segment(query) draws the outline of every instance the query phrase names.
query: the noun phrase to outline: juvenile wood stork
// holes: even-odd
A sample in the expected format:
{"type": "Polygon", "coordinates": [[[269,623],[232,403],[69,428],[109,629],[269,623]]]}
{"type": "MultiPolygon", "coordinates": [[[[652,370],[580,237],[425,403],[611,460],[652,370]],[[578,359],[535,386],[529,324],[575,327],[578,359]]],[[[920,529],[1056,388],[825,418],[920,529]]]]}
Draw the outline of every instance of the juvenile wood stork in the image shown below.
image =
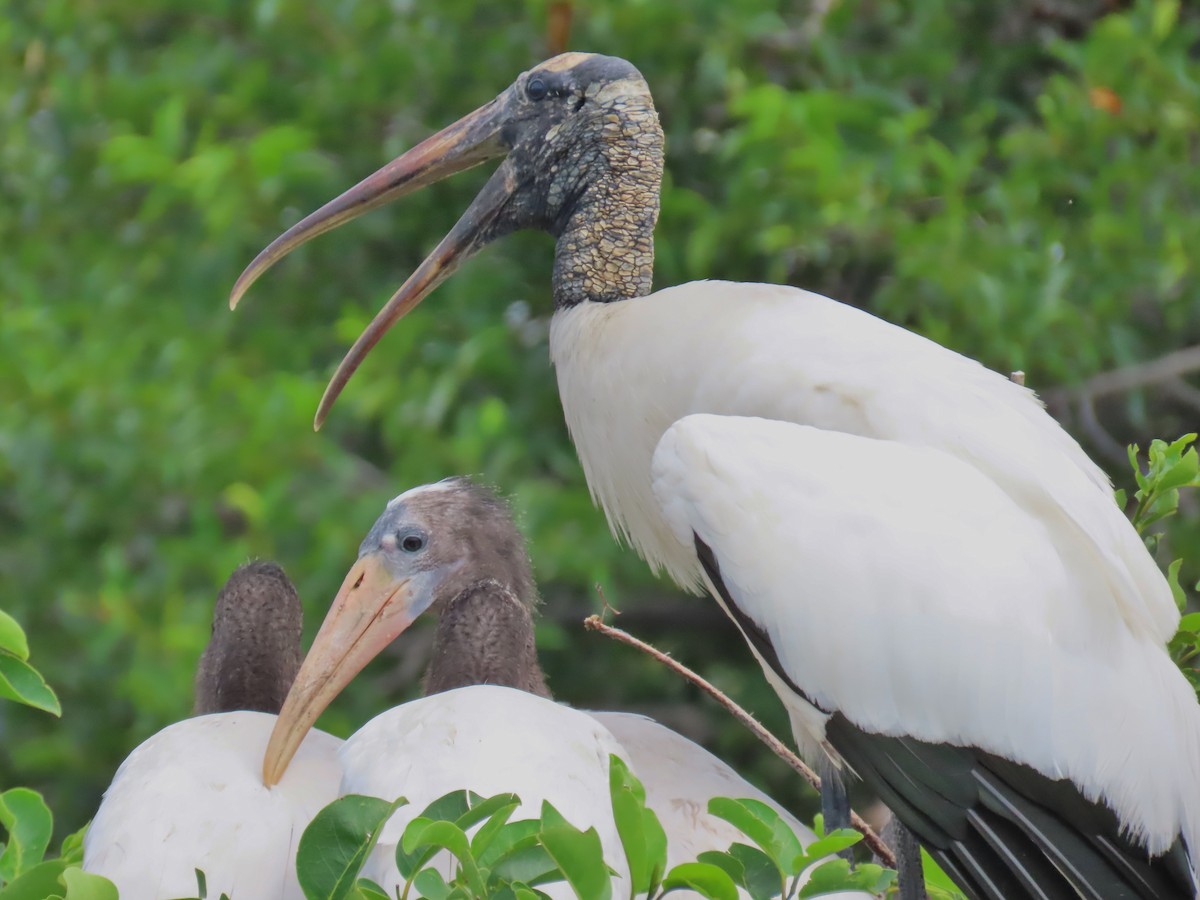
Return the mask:
{"type": "MultiPolygon", "coordinates": [[[[1026,623],[1032,632],[1051,629],[1055,643],[1008,647],[1008,658],[982,653],[952,679],[986,698],[1003,665],[1024,666],[1039,652],[1050,669],[1084,657],[1105,684],[1144,685],[1144,675],[1103,646],[1078,645],[1069,634],[1079,629],[1123,637],[1161,653],[1180,618],[1164,578],[1112,498],[1107,478],[1026,389],[956,353],[861,311],[789,286],[696,282],[651,293],[653,242],[662,169],[662,135],[647,84],[633,66],[621,59],[570,52],[526,71],[493,101],[423,142],[294,226],[252,261],[234,288],[231,304],[272,264],[305,241],[383,203],[488,159],[505,157],[463,217],[379,313],[345,358],[317,409],[318,426],[356,367],[385,331],[485,243],[524,227],[556,236],[550,349],[565,415],[591,490],[616,533],[683,587],[713,593],[739,623],[784,702],[810,713],[792,718],[801,749],[844,759],[843,732],[828,733],[828,723],[846,721],[881,749],[906,736],[939,753],[997,753],[1011,780],[1047,778],[1037,796],[1047,810],[1087,833],[1078,815],[1116,811],[1120,827],[1154,856],[1099,887],[1089,882],[1099,864],[1086,841],[1070,848],[1037,844],[1038,827],[1027,819],[990,831],[973,804],[960,808],[954,833],[975,842],[969,859],[930,827],[959,781],[922,782],[923,761],[907,752],[894,755],[893,776],[913,779],[914,789],[895,811],[930,849],[943,855],[972,897],[1059,897],[1092,890],[1102,896],[1138,895],[1137,872],[1170,870],[1180,858],[1167,850],[1182,835],[1197,866],[1199,798],[1194,765],[1158,766],[1150,748],[1166,743],[1179,747],[1195,713],[1148,735],[1126,727],[1140,706],[1170,707],[1165,695],[1116,690],[1105,709],[1073,710],[1058,691],[1045,689],[1006,696],[1001,707],[947,703],[953,686],[930,682],[919,696],[905,695],[884,730],[868,708],[822,709],[810,697],[849,689],[857,677],[848,644],[817,683],[800,682],[784,665],[798,636],[785,627],[803,601],[789,586],[780,556],[764,548],[743,548],[737,561],[728,560],[726,541],[751,530],[769,507],[783,536],[795,532],[807,511],[770,502],[808,477],[800,457],[769,479],[749,466],[736,471],[740,515],[703,546],[681,539],[664,512],[672,499],[652,490],[652,455],[668,428],[690,414],[755,417],[879,440],[899,448],[925,448],[973,469],[1037,526],[1049,552],[1079,581],[1095,587],[1077,604],[1060,595],[1047,600],[1045,620],[1026,623]],[[1025,884],[1018,861],[1030,853],[1066,853],[1063,878],[1043,888],[1025,884]],[[1142,803],[1103,790],[1115,757],[1142,772],[1142,803]],[[1038,718],[1053,724],[1052,756],[1039,754],[1046,735],[1011,731],[1010,724],[1038,718]],[[1184,805],[1157,806],[1151,782],[1170,781],[1184,805]],[[767,603],[742,595],[752,581],[773,586],[767,603]],[[944,731],[929,730],[928,706],[942,711],[944,731]],[[1083,746],[1099,732],[1110,751],[1088,753],[1083,746]]],[[[954,635],[953,622],[973,616],[974,591],[921,608],[931,635],[954,635]]],[[[894,677],[919,675],[910,650],[889,640],[875,648],[894,677]]],[[[992,544],[988,553],[1015,568],[1023,564],[1012,543],[992,544]]],[[[905,557],[885,558],[897,581],[917,575],[905,557]]],[[[865,768],[857,773],[886,795],[880,768],[865,768]]],[[[832,558],[843,536],[827,532],[821,540],[832,558]]],[[[928,656],[949,652],[944,639],[924,649],[928,656]]],[[[1180,874],[1172,897],[1193,895],[1180,874]]]]}
{"type": "MultiPolygon", "coordinates": [[[[816,837],[784,809],[699,745],[644,716],[618,712],[578,712],[553,702],[537,657],[533,616],[538,597],[524,540],[506,505],[491,490],[460,477],[406,491],[392,501],[370,530],[280,716],[263,768],[269,781],[286,766],[291,747],[334,695],[370,660],[425,611],[437,616],[437,627],[424,687],[427,697],[384,713],[347,740],[342,752],[343,791],[384,797],[405,796],[411,803],[390,822],[364,874],[386,887],[402,884],[391,857],[404,825],[436,796],[468,785],[481,795],[515,791],[534,816],[542,798],[550,799],[573,823],[598,827],[611,865],[624,860],[614,830],[608,790],[607,753],[618,753],[644,783],[648,805],[658,814],[668,838],[668,866],[695,860],[700,851],[723,850],[746,836],[707,811],[708,800],[718,796],[759,799],[775,808],[805,845],[816,837]]],[[[847,892],[837,896],[866,898],[866,894],[847,892]]]]}
{"type": "Polygon", "coordinates": [[[255,561],[236,570],[218,596],[211,639],[203,655],[196,683],[196,717],[175,723],[142,743],[120,766],[84,839],[84,869],[112,879],[124,900],[165,900],[196,895],[196,868],[204,871],[210,896],[303,900],[295,873],[295,852],[301,833],[316,812],[336,797],[341,773],[335,756],[342,741],[315,729],[306,736],[286,777],[273,789],[264,788],[260,777],[261,759],[278,710],[299,667],[302,610],[294,589],[278,565],[255,561]]]}

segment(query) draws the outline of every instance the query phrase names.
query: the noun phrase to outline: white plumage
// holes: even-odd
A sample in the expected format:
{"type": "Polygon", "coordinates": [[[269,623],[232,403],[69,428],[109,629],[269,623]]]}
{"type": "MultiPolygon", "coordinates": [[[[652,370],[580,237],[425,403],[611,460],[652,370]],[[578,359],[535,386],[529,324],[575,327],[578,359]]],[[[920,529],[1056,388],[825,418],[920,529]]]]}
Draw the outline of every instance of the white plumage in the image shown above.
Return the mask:
{"type": "MultiPolygon", "coordinates": [[[[627,867],[611,811],[608,777],[610,753],[629,761],[617,740],[593,717],[543,698],[510,688],[484,685],[456,689],[402,704],[375,717],[346,741],[339,755],[344,770],[341,791],[391,799],[403,796],[410,802],[393,814],[362,873],[392,893],[403,884],[393,858],[404,827],[432,801],[454,790],[467,788],[485,797],[512,791],[523,800],[512,819],[539,818],[542,800],[549,800],[577,829],[597,828],[606,861],[628,885],[627,867]]],[[[553,897],[569,898],[575,896],[565,883],[543,887],[553,897]]],[[[614,879],[615,896],[629,892],[614,879]]],[[[452,867],[448,859],[443,874],[449,877],[452,867]]]]}
{"type": "Polygon", "coordinates": [[[276,716],[257,712],[228,712],[188,719],[169,726],[142,743],[121,765],[84,840],[84,869],[113,880],[123,900],[162,900],[196,895],[195,868],[205,872],[210,898],[226,893],[233,900],[303,900],[295,876],[295,853],[302,831],[317,812],[337,796],[341,770],[336,757],[342,741],[316,729],[307,734],[285,778],[273,789],[262,786],[261,761],[276,716]]]}
{"type": "Polygon", "coordinates": [[[1091,562],[1113,586],[1093,602],[1093,613],[1119,617],[1131,628],[1167,642],[1174,633],[1180,616],[1164,578],[1112,498],[1108,478],[1046,412],[1033,392],[959,354],[853,307],[793,287],[711,281],[690,283],[614,303],[584,302],[555,312],[549,341],[564,411],[590,487],[617,532],[630,541],[655,568],[663,567],[681,585],[697,590],[701,572],[692,549],[672,540],[650,488],[650,458],[660,437],[673,422],[692,413],[755,416],[941,450],[982,472],[1047,529],[1047,536],[1059,550],[1091,562]]]}
{"type": "MultiPolygon", "coordinates": [[[[654,490],[681,545],[691,547],[693,533],[714,549],[726,584],[742,610],[767,632],[790,678],[824,710],[839,710],[865,730],[941,743],[972,745],[1029,765],[1050,778],[1070,778],[1092,800],[1103,798],[1154,854],[1165,851],[1181,830],[1192,847],[1200,837],[1200,710],[1190,689],[1160,644],[1104,613],[1105,573],[1059,557],[1047,528],[976,470],[942,452],[761,419],[695,415],[677,422],[663,438],[653,459],[654,490]]],[[[811,741],[821,739],[824,716],[789,690],[783,698],[811,741]]]]}

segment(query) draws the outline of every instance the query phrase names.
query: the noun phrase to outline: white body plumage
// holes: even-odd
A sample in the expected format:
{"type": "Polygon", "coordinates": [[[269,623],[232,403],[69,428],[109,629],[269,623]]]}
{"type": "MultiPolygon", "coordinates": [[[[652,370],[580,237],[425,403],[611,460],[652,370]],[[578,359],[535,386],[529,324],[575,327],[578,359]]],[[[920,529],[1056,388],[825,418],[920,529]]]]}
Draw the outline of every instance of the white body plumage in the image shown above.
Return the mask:
{"type": "MultiPolygon", "coordinates": [[[[610,753],[626,758],[620,744],[601,724],[588,715],[549,700],[507,687],[479,685],[444,692],[403,704],[376,716],[347,740],[340,753],[344,774],[340,791],[392,799],[403,796],[410,802],[393,814],[362,873],[391,892],[404,885],[393,859],[405,826],[433,800],[456,789],[469,789],[484,797],[512,791],[523,801],[513,818],[538,818],[543,800],[549,800],[577,829],[597,828],[607,862],[628,883],[626,863],[612,815],[608,776],[610,753]]],[[[571,898],[575,895],[565,883],[543,887],[553,897],[571,898]]],[[[445,859],[443,875],[451,875],[451,860],[445,859]]],[[[615,894],[623,893],[617,881],[615,894]]]]}
{"type": "Polygon", "coordinates": [[[342,741],[316,729],[306,737],[285,777],[275,788],[264,788],[261,775],[262,756],[276,716],[244,711],[201,716],[175,723],[142,743],[121,765],[85,837],[84,868],[113,880],[123,900],[165,900],[196,895],[196,868],[204,871],[210,898],[227,893],[232,900],[303,900],[295,872],[295,853],[301,834],[314,815],[337,796],[341,772],[336,756],[342,741]]]}

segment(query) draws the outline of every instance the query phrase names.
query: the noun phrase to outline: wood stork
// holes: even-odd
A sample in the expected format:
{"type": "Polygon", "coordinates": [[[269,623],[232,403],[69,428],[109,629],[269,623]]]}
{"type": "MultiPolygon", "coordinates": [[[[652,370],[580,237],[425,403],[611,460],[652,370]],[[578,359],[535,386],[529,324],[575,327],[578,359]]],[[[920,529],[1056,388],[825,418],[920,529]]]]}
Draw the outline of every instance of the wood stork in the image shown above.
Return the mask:
{"type": "MultiPolygon", "coordinates": [[[[384,713],[347,740],[342,752],[343,791],[384,797],[405,796],[411,803],[389,823],[364,874],[389,889],[402,884],[391,857],[404,825],[440,794],[466,786],[484,795],[513,790],[534,816],[542,799],[550,799],[573,823],[598,827],[610,865],[624,860],[613,825],[608,789],[608,752],[620,755],[643,781],[649,806],[658,814],[668,838],[668,865],[694,860],[704,850],[726,850],[744,834],[706,811],[709,799],[719,796],[759,799],[775,808],[805,845],[816,838],[811,831],[704,748],[646,717],[620,712],[579,712],[553,702],[536,654],[533,615],[538,598],[525,543],[505,503],[490,490],[462,477],[408,490],[390,502],[365,538],[281,715],[263,767],[269,781],[285,768],[293,743],[360,668],[427,610],[439,619],[424,685],[426,697],[384,713]]],[[[851,891],[837,896],[867,897],[851,891]]]]}
{"type": "Polygon", "coordinates": [[[84,869],[112,879],[124,900],[152,900],[196,896],[196,868],[204,871],[210,897],[303,899],[295,874],[295,853],[301,832],[317,811],[336,797],[341,772],[335,756],[342,741],[314,729],[301,744],[289,774],[273,789],[264,788],[260,776],[261,759],[278,710],[300,664],[301,605],[291,584],[278,565],[255,561],[236,570],[218,596],[211,639],[201,660],[196,685],[196,717],[175,723],[142,743],[120,766],[86,835],[84,845],[84,869]]]}
{"type": "MultiPolygon", "coordinates": [[[[234,305],[256,278],[294,247],[368,210],[489,158],[505,158],[462,218],[381,311],[344,359],[317,409],[318,426],[354,370],[384,332],[481,246],[522,227],[544,230],[556,237],[550,346],[564,412],[591,490],[616,533],[688,590],[708,589],[738,621],[786,704],[811,707],[793,720],[800,748],[844,759],[843,732],[828,733],[829,722],[849,722],[882,749],[907,736],[936,752],[998,754],[1012,780],[1044,778],[1038,797],[1047,810],[1086,832],[1078,815],[1116,811],[1119,827],[1152,855],[1099,890],[1098,896],[1137,895],[1138,871],[1163,879],[1179,857],[1168,850],[1182,834],[1196,869],[1200,807],[1194,761],[1156,765],[1155,746],[1190,747],[1193,711],[1147,735],[1126,727],[1141,705],[1166,710],[1181,682],[1163,669],[1163,691],[1139,696],[1116,687],[1106,709],[1073,710],[1059,692],[1045,689],[1006,696],[1001,707],[950,703],[951,684],[927,682],[921,695],[904,695],[885,731],[869,708],[823,709],[808,699],[856,684],[850,644],[817,682],[802,682],[784,666],[796,636],[783,625],[805,601],[789,588],[779,555],[746,547],[737,561],[727,559],[726,541],[755,529],[760,510],[771,508],[780,534],[792,534],[807,511],[770,502],[807,477],[800,456],[770,480],[748,466],[736,472],[742,519],[727,520],[710,544],[682,540],[664,511],[672,499],[652,490],[652,455],[668,428],[691,414],[763,418],[879,440],[898,448],[926,448],[973,469],[1036,525],[1050,552],[1081,583],[1094,585],[1082,604],[1057,595],[1047,601],[1047,619],[1027,626],[1053,630],[1055,643],[1009,648],[1008,663],[984,653],[951,679],[985,697],[1005,665],[1028,666],[1040,651],[1043,670],[1085,658],[1098,679],[1114,685],[1144,684],[1145,675],[1101,646],[1080,646],[1069,634],[1080,629],[1125,637],[1161,654],[1180,618],[1164,578],[1112,498],[1107,477],[1047,414],[1032,392],[935,343],[833,300],[786,286],[701,281],[651,293],[653,242],[662,169],[662,134],[647,84],[625,60],[570,52],[533,67],[491,102],[415,147],[293,227],[257,256],[234,287],[234,305]],[[1110,793],[1113,759],[1140,772],[1141,802],[1110,793]],[[1040,754],[1046,735],[1011,731],[1010,724],[1040,717],[1053,725],[1052,756],[1040,754]],[[773,586],[765,605],[741,594],[752,581],[773,586]],[[1169,782],[1182,801],[1159,806],[1158,782],[1169,782]],[[943,731],[928,730],[930,706],[941,711],[943,731]],[[1086,749],[1103,732],[1105,753],[1086,749]]],[[[922,759],[900,752],[890,773],[917,786],[895,811],[930,849],[942,855],[973,897],[1074,896],[1101,865],[1087,843],[1066,848],[1065,884],[1013,887],[1023,876],[1018,859],[1037,851],[1057,860],[1031,820],[990,831],[973,804],[959,809],[954,830],[975,841],[969,859],[930,827],[959,781],[921,782],[922,759]]],[[[956,621],[973,616],[974,592],[919,607],[931,634],[944,636],[927,654],[945,653],[956,621]]],[[[892,678],[919,674],[910,649],[889,640],[876,646],[892,678]]],[[[1017,568],[1016,540],[990,546],[989,554],[1017,568]]],[[[897,582],[918,575],[904,558],[886,558],[897,582]]],[[[884,794],[890,791],[880,769],[864,767],[857,773],[884,794]]],[[[831,532],[821,539],[832,558],[843,536],[831,532]]],[[[1181,875],[1171,896],[1193,895],[1181,875]]]]}

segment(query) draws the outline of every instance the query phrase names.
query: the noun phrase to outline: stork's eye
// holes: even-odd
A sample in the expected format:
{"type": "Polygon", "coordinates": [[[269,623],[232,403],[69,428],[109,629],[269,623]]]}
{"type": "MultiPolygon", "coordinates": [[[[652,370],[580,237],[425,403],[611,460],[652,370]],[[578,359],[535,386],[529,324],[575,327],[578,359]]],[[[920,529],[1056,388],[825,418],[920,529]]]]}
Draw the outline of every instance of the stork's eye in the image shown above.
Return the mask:
{"type": "Polygon", "coordinates": [[[403,537],[400,542],[401,548],[405,551],[411,553],[417,552],[424,548],[425,544],[425,540],[422,536],[414,534],[410,534],[403,537]]]}
{"type": "Polygon", "coordinates": [[[527,97],[531,100],[535,101],[539,101],[545,98],[549,94],[549,89],[545,81],[541,78],[534,77],[528,82],[526,88],[527,97]]]}

